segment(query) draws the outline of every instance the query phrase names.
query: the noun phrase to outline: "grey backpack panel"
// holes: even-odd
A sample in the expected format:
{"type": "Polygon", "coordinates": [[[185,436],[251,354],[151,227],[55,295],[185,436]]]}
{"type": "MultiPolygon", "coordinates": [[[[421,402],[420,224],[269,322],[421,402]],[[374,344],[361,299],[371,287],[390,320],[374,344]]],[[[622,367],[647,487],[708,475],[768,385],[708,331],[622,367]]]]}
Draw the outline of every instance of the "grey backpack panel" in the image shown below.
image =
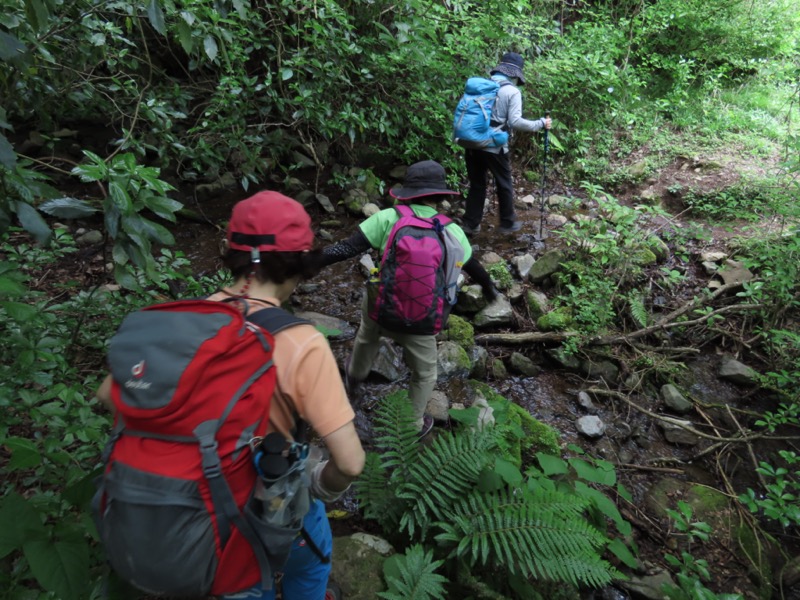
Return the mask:
{"type": "Polygon", "coordinates": [[[231,322],[231,316],[222,313],[210,314],[147,311],[133,313],[125,319],[110,344],[108,358],[111,372],[115,380],[121,382],[122,399],[127,405],[141,409],[157,409],[166,406],[172,399],[180,378],[202,344],[216,335],[220,328],[231,322]]]}
{"type": "Polygon", "coordinates": [[[113,463],[105,481],[106,505],[101,519],[114,523],[114,527],[99,528],[110,564],[121,577],[148,593],[184,597],[202,596],[207,593],[213,582],[217,564],[213,529],[210,515],[199,493],[196,482],[147,473],[120,463],[113,463]],[[181,582],[181,588],[176,588],[176,582],[181,582]],[[151,532],[160,532],[154,537],[151,532]]]}

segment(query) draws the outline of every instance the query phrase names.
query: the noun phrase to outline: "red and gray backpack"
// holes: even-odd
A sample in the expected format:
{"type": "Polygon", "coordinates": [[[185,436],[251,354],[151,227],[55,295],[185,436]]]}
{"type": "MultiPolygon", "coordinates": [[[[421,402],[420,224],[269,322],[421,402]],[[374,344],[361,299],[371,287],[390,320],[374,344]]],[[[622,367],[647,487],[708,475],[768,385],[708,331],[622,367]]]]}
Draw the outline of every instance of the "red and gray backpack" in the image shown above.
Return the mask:
{"type": "Polygon", "coordinates": [[[392,331],[424,335],[434,335],[442,329],[457,298],[457,282],[461,269],[465,252],[463,246],[445,227],[452,221],[441,213],[429,218],[418,217],[408,205],[397,205],[396,209],[400,216],[390,232],[382,258],[378,280],[371,283],[370,297],[375,299],[370,304],[369,316],[383,327],[392,331]]]}
{"type": "MultiPolygon", "coordinates": [[[[276,375],[272,360],[275,332],[304,321],[278,308],[263,309],[246,318],[230,303],[191,299],[151,306],[127,316],[110,343],[108,358],[113,381],[111,394],[116,410],[115,426],[103,456],[105,467],[94,502],[94,518],[110,564],[118,575],[136,587],[151,594],[184,597],[231,593],[262,583],[268,590],[275,570],[281,568],[302,526],[302,514],[288,528],[276,529],[262,522],[252,500],[257,477],[249,442],[266,434],[276,375]]],[[[308,506],[308,492],[303,488],[305,511],[308,506]]]]}

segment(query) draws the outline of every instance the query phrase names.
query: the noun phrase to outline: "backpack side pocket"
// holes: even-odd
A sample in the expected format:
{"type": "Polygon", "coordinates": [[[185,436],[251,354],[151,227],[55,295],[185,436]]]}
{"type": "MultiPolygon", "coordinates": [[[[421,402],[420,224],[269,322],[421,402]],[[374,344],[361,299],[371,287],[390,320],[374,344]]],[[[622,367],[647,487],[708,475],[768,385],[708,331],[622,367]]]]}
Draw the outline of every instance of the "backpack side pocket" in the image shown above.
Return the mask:
{"type": "Polygon", "coordinates": [[[115,461],[105,477],[100,493],[104,494],[104,504],[97,516],[99,532],[112,567],[123,578],[142,590],[152,594],[185,597],[206,595],[211,588],[217,564],[213,523],[201,496],[197,482],[148,473],[115,461]]]}

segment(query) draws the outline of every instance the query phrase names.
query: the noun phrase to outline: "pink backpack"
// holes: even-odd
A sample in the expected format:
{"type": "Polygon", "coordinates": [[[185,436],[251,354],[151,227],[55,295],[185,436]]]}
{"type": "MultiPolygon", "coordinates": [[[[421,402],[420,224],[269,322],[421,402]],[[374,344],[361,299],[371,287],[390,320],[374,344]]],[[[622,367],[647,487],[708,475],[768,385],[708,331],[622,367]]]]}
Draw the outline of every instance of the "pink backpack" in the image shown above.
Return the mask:
{"type": "Polygon", "coordinates": [[[423,335],[434,335],[442,329],[457,298],[457,280],[463,266],[464,246],[444,227],[452,221],[441,213],[427,219],[416,215],[408,205],[401,205],[394,207],[401,216],[391,230],[382,259],[378,278],[369,283],[376,288],[369,291],[373,299],[368,315],[384,328],[392,331],[423,335]]]}

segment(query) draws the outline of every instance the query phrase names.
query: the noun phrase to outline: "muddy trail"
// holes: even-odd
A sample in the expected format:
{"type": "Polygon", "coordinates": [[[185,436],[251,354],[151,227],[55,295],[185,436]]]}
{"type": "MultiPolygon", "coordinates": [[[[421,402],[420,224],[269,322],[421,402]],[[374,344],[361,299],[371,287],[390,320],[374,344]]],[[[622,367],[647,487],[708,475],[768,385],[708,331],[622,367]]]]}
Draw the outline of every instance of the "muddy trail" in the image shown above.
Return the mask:
{"type": "MultiPolygon", "coordinates": [[[[589,455],[614,463],[619,480],[633,496],[630,501],[618,499],[620,512],[632,524],[642,566],[634,578],[658,581],[665,569],[664,552],[681,550],[685,543],[664,511],[675,508],[679,500],[691,501],[703,490],[718,490],[725,499],[760,486],[753,465],[781,448],[772,443],[722,444],[712,441],[735,435],[766,410],[775,410],[775,399],[754,386],[738,384],[719,378],[720,361],[726,356],[738,354],[739,349],[722,337],[713,344],[675,351],[669,359],[684,364],[680,379],[694,406],[687,417],[703,437],[690,444],[671,441],[659,419],[679,416],[666,409],[657,391],[623,384],[609,385],[604,379],[566,367],[552,358],[553,343],[483,344],[490,360],[499,359],[508,365],[512,353],[520,352],[539,368],[536,376],[524,376],[511,370],[502,377],[489,373],[484,380],[497,391],[561,433],[562,448],[574,443],[589,455]],[[588,414],[598,416],[606,428],[601,437],[590,438],[578,431],[577,421],[588,414]]],[[[695,559],[707,561],[712,578],[707,587],[719,592],[740,593],[746,598],[800,598],[797,581],[780,573],[787,561],[800,555],[798,537],[789,530],[769,531],[774,537],[757,558],[744,548],[737,528],[756,526],[754,517],[734,503],[724,502],[713,508],[715,533],[709,542],[690,548],[695,559]]],[[[507,261],[527,253],[535,259],[564,244],[554,229],[564,223],[550,220],[553,211],[542,200],[556,194],[577,199],[569,210],[558,211],[569,220],[593,214],[594,206],[574,190],[552,183],[542,192],[538,186],[520,179],[517,183],[518,216],[524,227],[511,237],[498,235],[496,205],[488,202],[481,232],[472,238],[474,255],[479,258],[492,251],[507,261]]],[[[343,367],[359,322],[365,275],[355,259],[334,265],[298,288],[291,301],[295,311],[318,313],[340,320],[340,332],[329,339],[339,365],[343,367]]],[[[706,290],[711,276],[701,267],[701,253],[726,250],[727,240],[746,231],[746,223],[737,228],[702,225],[707,234],[680,247],[683,259],[674,254],[675,247],[657,268],[680,269],[686,279],[658,297],[665,307],[679,306],[706,290]]],[[[226,218],[233,203],[248,194],[229,193],[194,206],[202,211],[204,223],[183,223],[175,231],[178,247],[186,253],[196,274],[215,272],[226,218]]],[[[666,191],[668,181],[697,176],[680,160],[643,186],[658,189],[672,215],[650,224],[670,244],[670,231],[699,224],[689,221],[680,199],[666,191]]],[[[401,360],[397,362],[399,377],[391,381],[374,374],[365,382],[356,410],[356,424],[365,447],[371,448],[373,411],[384,396],[407,385],[401,360]]],[[[337,204],[341,191],[327,190],[336,212],[332,214],[313,202],[307,205],[322,245],[348,237],[363,217],[354,216],[337,204]]],[[[336,505],[343,517],[332,522],[336,534],[379,531],[360,517],[352,494],[336,505]]],[[[515,333],[536,331],[535,322],[520,302],[514,302],[512,323],[505,327],[476,330],[478,340],[483,333],[515,333]]],[[[469,386],[462,381],[441,381],[437,388],[445,394],[450,404],[469,404],[469,386]]],[[[620,189],[619,202],[634,205],[642,189],[620,189]]],[[[553,289],[523,281],[522,287],[553,295],[553,289]]],[[[623,365],[619,381],[636,375],[634,367],[623,365]]],[[[651,597],[628,589],[613,598],[651,597]]],[[[713,185],[724,185],[727,175],[715,172],[713,185]]],[[[458,216],[459,202],[448,208],[451,216],[458,216]]],[[[438,420],[437,428],[451,427],[447,421],[438,420]]]]}

